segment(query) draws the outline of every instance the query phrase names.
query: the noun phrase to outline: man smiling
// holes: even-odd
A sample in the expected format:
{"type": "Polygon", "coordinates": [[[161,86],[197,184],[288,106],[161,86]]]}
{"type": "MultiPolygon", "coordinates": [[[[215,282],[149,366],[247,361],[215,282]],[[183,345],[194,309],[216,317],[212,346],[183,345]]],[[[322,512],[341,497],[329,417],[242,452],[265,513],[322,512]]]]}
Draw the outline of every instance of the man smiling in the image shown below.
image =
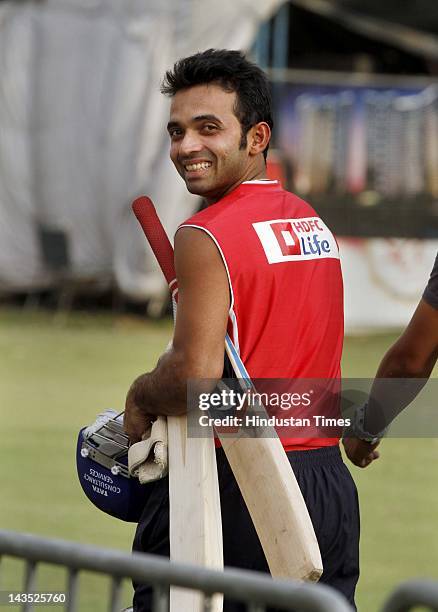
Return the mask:
{"type": "Polygon", "coordinates": [[[270,125],[266,122],[261,122],[252,127],[250,134],[242,135],[242,127],[235,112],[236,92],[224,90],[219,84],[211,83],[198,85],[176,92],[172,100],[168,130],[171,140],[170,156],[177,170],[184,180],[190,192],[203,196],[208,204],[219,200],[245,181],[265,177],[265,165],[261,150],[266,148],[270,137],[270,125]],[[253,146],[247,152],[247,143],[248,135],[253,141],[253,146]]]}
{"type": "MultiPolygon", "coordinates": [[[[132,441],[138,441],[153,415],[173,415],[185,413],[187,379],[233,377],[229,362],[224,357],[224,341],[227,331],[252,378],[288,379],[339,379],[343,336],[343,291],[338,249],[333,235],[313,209],[305,202],[266,178],[266,158],[273,124],[269,88],[265,74],[238,51],[209,50],[181,60],[165,76],[161,91],[172,98],[169,121],[170,157],[190,192],[202,196],[208,206],[181,225],[175,236],[175,262],[178,284],[178,309],[172,346],[159,360],[156,369],[137,378],[126,396],[125,428],[132,441]]],[[[295,438],[292,433],[281,439],[304,495],[320,546],[324,569],[321,580],[339,590],[353,604],[358,573],[359,517],[356,488],[339,452],[338,438],[317,437],[295,438]]],[[[222,516],[225,565],[268,572],[268,566],[249,515],[223,451],[219,447],[217,457],[222,516]]],[[[168,481],[163,479],[151,485],[151,492],[136,533],[133,549],[169,556],[168,481]]],[[[137,584],[133,609],[143,612],[151,609],[151,589],[137,584]]],[[[225,600],[224,611],[235,612],[245,609],[242,605],[225,600]]]]}

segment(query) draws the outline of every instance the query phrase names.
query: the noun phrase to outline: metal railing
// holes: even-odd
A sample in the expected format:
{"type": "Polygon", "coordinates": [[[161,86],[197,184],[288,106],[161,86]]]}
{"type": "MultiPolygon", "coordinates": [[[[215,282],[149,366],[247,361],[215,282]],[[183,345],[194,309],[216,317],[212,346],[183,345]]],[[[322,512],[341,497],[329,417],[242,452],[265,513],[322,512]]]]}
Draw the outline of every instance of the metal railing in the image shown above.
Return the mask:
{"type": "MultiPolygon", "coordinates": [[[[249,612],[264,612],[266,605],[278,607],[286,611],[313,612],[351,612],[351,608],[344,598],[328,586],[321,584],[294,583],[284,580],[273,580],[268,576],[260,573],[231,569],[220,572],[206,569],[196,566],[170,562],[166,559],[137,553],[129,554],[119,551],[9,531],[0,530],[0,559],[6,555],[26,560],[26,567],[23,592],[37,591],[36,572],[37,564],[42,562],[65,567],[67,571],[66,601],[63,608],[69,612],[76,612],[78,597],[78,572],[84,570],[104,574],[113,578],[108,606],[109,612],[120,612],[123,606],[121,600],[123,579],[130,578],[138,582],[152,585],[154,592],[154,612],[168,612],[170,585],[201,591],[205,594],[204,611],[208,612],[212,594],[223,593],[227,597],[245,603],[249,612]]],[[[32,604],[27,604],[22,608],[27,612],[32,610],[32,604]]]]}
{"type": "Polygon", "coordinates": [[[405,582],[398,586],[390,596],[384,606],[383,612],[406,612],[418,606],[422,606],[427,607],[431,610],[438,611],[438,582],[432,580],[416,579],[405,582]]]}

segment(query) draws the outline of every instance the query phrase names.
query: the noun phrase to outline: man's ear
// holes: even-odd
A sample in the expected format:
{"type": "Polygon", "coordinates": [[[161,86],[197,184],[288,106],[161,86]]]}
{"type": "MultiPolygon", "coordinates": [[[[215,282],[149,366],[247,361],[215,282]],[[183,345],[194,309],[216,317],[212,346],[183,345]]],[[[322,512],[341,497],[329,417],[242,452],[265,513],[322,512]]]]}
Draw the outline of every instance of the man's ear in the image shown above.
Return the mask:
{"type": "Polygon", "coordinates": [[[260,122],[251,127],[247,136],[249,147],[249,154],[254,156],[259,154],[263,152],[267,146],[270,140],[271,136],[271,130],[269,126],[266,122],[260,122]]]}

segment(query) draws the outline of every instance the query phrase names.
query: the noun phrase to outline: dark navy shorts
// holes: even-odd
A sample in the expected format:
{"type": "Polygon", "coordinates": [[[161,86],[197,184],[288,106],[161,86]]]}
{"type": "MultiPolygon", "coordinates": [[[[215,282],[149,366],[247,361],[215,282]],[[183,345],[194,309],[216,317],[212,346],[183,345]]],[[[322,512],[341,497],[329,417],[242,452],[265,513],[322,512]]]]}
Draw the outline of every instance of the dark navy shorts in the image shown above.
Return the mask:
{"type": "MultiPolygon", "coordinates": [[[[287,453],[307,505],[320,547],[324,570],[320,582],[327,584],[343,594],[353,607],[355,589],[359,575],[359,513],[357,491],[350,473],[342,460],[338,445],[314,450],[287,453]]],[[[217,449],[217,460],[221,502],[225,566],[269,572],[266,560],[250,517],[224,453],[223,449],[217,449]]],[[[132,550],[169,557],[169,511],[168,478],[150,484],[151,492],[138,525],[132,550]]],[[[151,586],[135,584],[134,612],[149,612],[152,607],[151,586]]],[[[224,612],[245,612],[245,604],[224,600],[224,612]]]]}

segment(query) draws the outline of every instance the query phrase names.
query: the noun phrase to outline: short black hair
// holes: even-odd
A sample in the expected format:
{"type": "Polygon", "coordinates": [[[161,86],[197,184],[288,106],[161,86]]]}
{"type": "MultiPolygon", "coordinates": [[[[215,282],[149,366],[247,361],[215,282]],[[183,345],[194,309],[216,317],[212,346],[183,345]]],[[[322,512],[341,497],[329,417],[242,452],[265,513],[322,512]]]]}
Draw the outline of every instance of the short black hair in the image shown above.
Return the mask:
{"type": "MultiPolygon", "coordinates": [[[[217,83],[226,91],[236,93],[237,101],[234,111],[241,124],[242,130],[241,148],[245,148],[247,141],[246,135],[250,128],[260,122],[266,122],[272,130],[273,126],[271,93],[267,76],[260,67],[246,59],[245,55],[241,51],[229,50],[210,49],[182,59],[175,63],[172,70],[166,71],[161,87],[161,93],[172,97],[181,90],[202,84],[217,83]]],[[[269,142],[263,154],[266,161],[269,142]]]]}

